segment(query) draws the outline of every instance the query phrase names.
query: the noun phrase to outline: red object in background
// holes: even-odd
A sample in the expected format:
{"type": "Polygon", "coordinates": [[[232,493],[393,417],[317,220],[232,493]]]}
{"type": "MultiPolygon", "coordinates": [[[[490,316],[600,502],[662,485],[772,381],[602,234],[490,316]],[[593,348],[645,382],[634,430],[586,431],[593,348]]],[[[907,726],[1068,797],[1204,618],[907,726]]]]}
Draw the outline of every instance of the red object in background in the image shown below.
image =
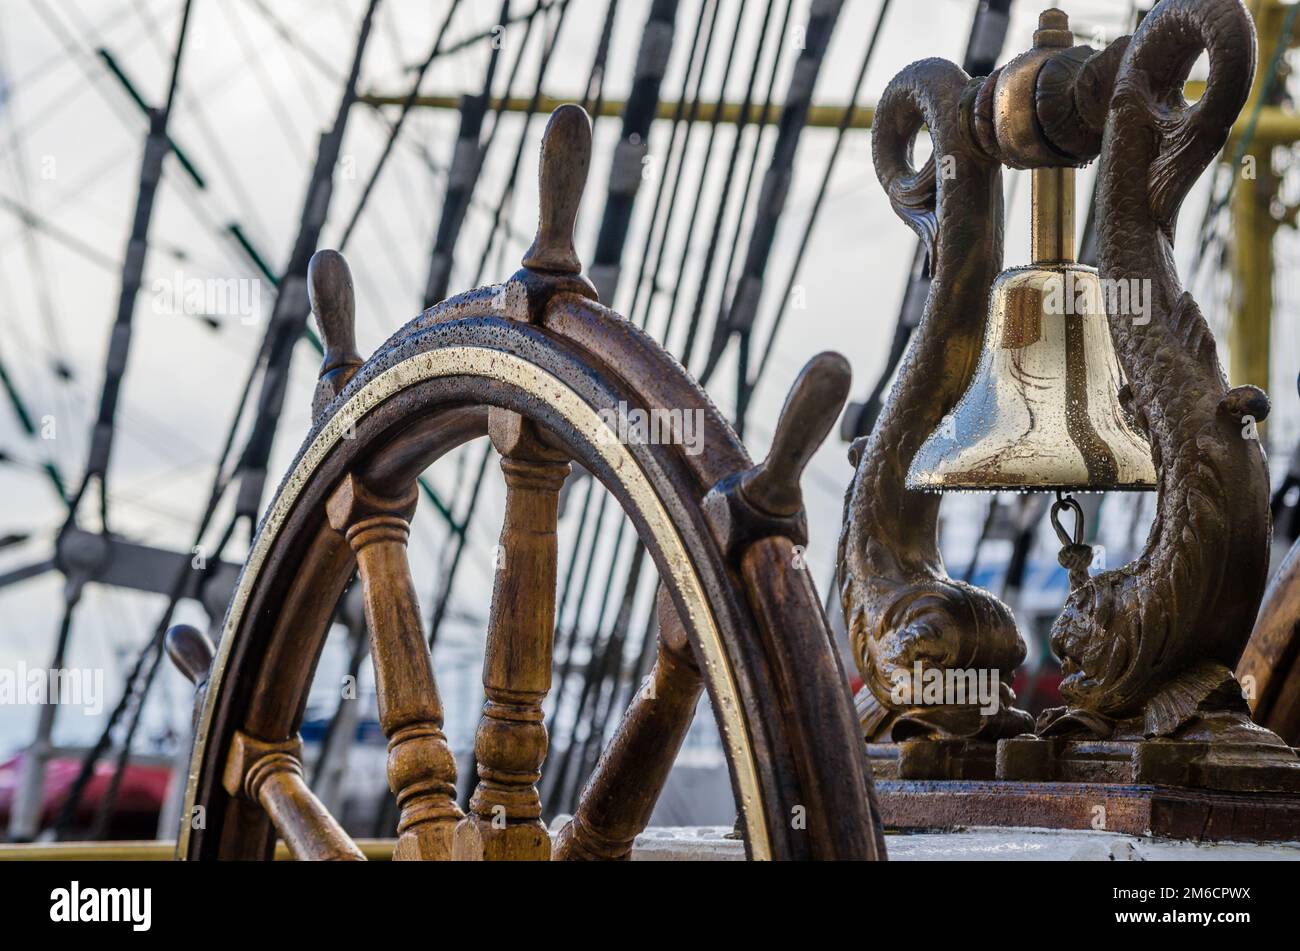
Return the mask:
{"type": "Polygon", "coordinates": [[[1054,662],[1039,669],[1031,690],[1028,672],[1023,668],[1017,672],[1011,687],[1017,696],[1017,706],[1036,716],[1044,710],[1065,704],[1059,689],[1062,677],[1059,667],[1054,662]]]}
{"type": "MultiPolygon", "coordinates": [[[[127,764],[119,787],[114,816],[109,828],[109,838],[153,838],[159,813],[167,793],[171,770],[167,765],[127,764]]],[[[44,782],[41,822],[43,828],[51,825],[66,799],[81,768],[80,757],[54,757],[48,762],[44,782]]],[[[99,763],[83,794],[69,832],[74,833],[76,828],[86,829],[91,825],[100,802],[107,792],[116,760],[110,758],[99,763]]],[[[0,835],[7,826],[26,752],[21,752],[0,764],[0,835]]]]}

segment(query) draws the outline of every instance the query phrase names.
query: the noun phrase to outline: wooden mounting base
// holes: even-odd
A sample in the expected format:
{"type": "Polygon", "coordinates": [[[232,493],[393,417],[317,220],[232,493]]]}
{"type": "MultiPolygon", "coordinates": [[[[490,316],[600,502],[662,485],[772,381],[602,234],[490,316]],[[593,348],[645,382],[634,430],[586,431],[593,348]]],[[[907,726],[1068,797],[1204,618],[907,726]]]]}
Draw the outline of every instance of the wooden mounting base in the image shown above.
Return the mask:
{"type": "Polygon", "coordinates": [[[866,749],[873,776],[877,780],[992,780],[996,778],[997,746],[992,742],[956,739],[925,739],[904,741],[896,743],[867,743],[866,749]]]}
{"type": "Polygon", "coordinates": [[[1300,796],[1271,793],[1235,793],[1133,784],[979,781],[925,781],[877,779],[876,792],[882,819],[887,828],[916,831],[981,826],[1092,830],[1199,841],[1277,842],[1300,841],[1300,796]]]}
{"type": "Polygon", "coordinates": [[[995,780],[1017,782],[1145,785],[1236,792],[1284,793],[1300,796],[1300,760],[1295,751],[1280,743],[1216,743],[1181,740],[1082,740],[1026,736],[990,742],[976,740],[932,738],[890,743],[867,743],[867,755],[875,780],[952,781],[995,780]]]}
{"type": "MultiPolygon", "coordinates": [[[[999,741],[996,756],[996,776],[997,780],[1081,783],[1116,783],[1165,786],[1232,792],[1286,793],[1300,795],[1300,759],[1284,744],[1195,742],[1186,740],[1133,740],[1105,741],[1023,737],[999,741]]],[[[914,778],[901,772],[900,778],[914,778]]]]}

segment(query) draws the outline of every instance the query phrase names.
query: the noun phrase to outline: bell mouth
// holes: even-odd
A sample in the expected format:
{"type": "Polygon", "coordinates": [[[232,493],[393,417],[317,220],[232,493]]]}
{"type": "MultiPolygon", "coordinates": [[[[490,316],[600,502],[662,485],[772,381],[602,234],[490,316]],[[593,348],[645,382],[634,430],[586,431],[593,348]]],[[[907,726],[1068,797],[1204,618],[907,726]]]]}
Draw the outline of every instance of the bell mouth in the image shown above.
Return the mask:
{"type": "Polygon", "coordinates": [[[1139,483],[1104,485],[1056,484],[1028,485],[1024,484],[986,485],[946,483],[942,484],[914,484],[909,477],[906,486],[909,490],[935,494],[957,493],[982,494],[1015,493],[1021,494],[1038,493],[1053,493],[1077,495],[1100,494],[1111,492],[1143,492],[1154,491],[1157,486],[1153,483],[1139,483]]]}
{"type": "Polygon", "coordinates": [[[1004,271],[994,282],[980,361],[965,394],[913,457],[905,483],[910,490],[937,492],[1090,492],[1155,490],[1157,477],[1148,441],[1136,428],[1118,399],[1124,377],[1110,335],[1106,303],[1095,269],[1073,263],[1040,264],[1004,271]]]}

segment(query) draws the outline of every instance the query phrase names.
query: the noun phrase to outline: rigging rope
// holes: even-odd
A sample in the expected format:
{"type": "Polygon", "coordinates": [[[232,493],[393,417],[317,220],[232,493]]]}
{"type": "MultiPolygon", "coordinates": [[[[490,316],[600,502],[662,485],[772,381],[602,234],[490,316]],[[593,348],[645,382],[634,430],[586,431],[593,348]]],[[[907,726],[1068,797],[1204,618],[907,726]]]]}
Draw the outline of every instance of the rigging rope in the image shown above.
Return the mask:
{"type": "Polygon", "coordinates": [[[460,4],[460,0],[452,0],[429,53],[419,67],[407,95],[402,104],[398,117],[394,123],[377,160],[338,242],[338,251],[344,250],[371,195],[377,181],[391,154],[395,142],[419,94],[419,88],[428,70],[437,57],[451,22],[460,4]]]}
{"type": "MultiPolygon", "coordinates": [[[[758,365],[755,377],[761,377],[768,365],[777,335],[790,308],[790,302],[796,281],[810,242],[811,235],[826,197],[833,174],[865,83],[866,75],[883,31],[884,22],[892,0],[883,0],[869,41],[860,64],[849,103],[846,107],[837,126],[835,139],[797,248],[793,264],[782,294],[778,299],[778,310],[768,333],[758,365]]],[[[738,411],[738,415],[743,417],[744,409],[738,411]]]]}
{"type": "MultiPolygon", "coordinates": [[[[743,187],[734,230],[724,269],[713,340],[710,345],[709,357],[703,374],[706,378],[711,372],[729,335],[727,293],[731,287],[733,267],[740,244],[751,200],[752,188],[766,126],[774,104],[776,78],[786,44],[778,43],[768,80],[766,97],[758,121],[743,187]]],[[[794,4],[791,0],[786,5],[779,35],[786,33],[794,4]]],[[[737,419],[744,417],[738,413],[737,419]]]]}
{"type": "MultiPolygon", "coordinates": [[[[538,108],[542,94],[542,87],[570,5],[569,0],[561,0],[555,22],[540,60],[534,86],[534,92],[524,115],[510,174],[494,212],[490,231],[472,285],[477,287],[488,264],[493,246],[500,231],[502,213],[511,195],[519,173],[530,124],[538,108]]],[[[460,522],[461,530],[456,536],[456,540],[433,613],[428,640],[431,650],[436,641],[441,625],[446,616],[454,581],[467,541],[469,525],[475,511],[492,448],[490,442],[482,451],[470,493],[465,516],[460,522]]]]}
{"type": "MultiPolygon", "coordinates": [[[[885,388],[893,376],[923,311],[930,284],[928,260],[924,243],[917,239],[913,262],[886,364],[865,402],[851,404],[842,421],[841,435],[846,442],[871,433],[880,410],[885,388]]],[[[992,72],[1004,44],[1009,23],[1012,0],[982,0],[974,18],[962,66],[970,76],[984,76],[992,72]]]]}
{"type": "MultiPolygon", "coordinates": [[[[629,617],[604,636],[605,613],[610,601],[627,521],[622,519],[616,534],[609,577],[601,596],[597,622],[591,637],[591,650],[568,744],[562,756],[556,780],[548,792],[548,808],[555,809],[561,800],[571,801],[584,780],[583,763],[590,758],[594,734],[602,731],[604,686],[614,664],[621,676],[622,654],[629,617]],[[592,706],[578,772],[571,787],[567,785],[570,763],[589,702],[592,706]]],[[[745,98],[733,145],[722,202],[715,217],[710,250],[700,277],[698,305],[706,289],[732,179],[738,159],[744,126],[748,121],[755,85],[770,31],[775,1],[769,0],[764,13],[755,60],[750,71],[745,98]]],[[[638,539],[634,539],[632,555],[620,605],[627,605],[630,612],[640,582],[644,548],[638,539]]],[[[724,88],[737,49],[740,32],[738,18],[723,81],[724,88]]],[[[575,623],[580,623],[586,592],[575,610],[575,623]]],[[[710,155],[718,117],[715,113],[709,144],[710,155]]],[[[591,540],[591,560],[595,555],[598,535],[591,540]]],[[[692,318],[692,328],[698,319],[698,313],[692,318]]],[[[699,187],[703,189],[704,177],[702,173],[699,187]]]]}
{"type": "MultiPolygon", "coordinates": [[[[595,644],[575,718],[575,733],[589,699],[591,708],[581,754],[577,762],[576,781],[569,793],[569,803],[575,802],[577,791],[594,764],[619,692],[619,682],[624,676],[623,654],[632,611],[642,579],[645,550],[639,539],[634,538],[632,555],[626,576],[613,629],[603,641],[595,644]]],[[[771,111],[777,71],[780,65],[784,44],[778,42],[772,61],[764,105],[759,117],[736,225],[736,234],[724,272],[723,291],[743,226],[745,205],[762,142],[763,125],[771,111]]],[[[733,143],[732,161],[728,171],[734,171],[742,145],[753,93],[769,33],[770,16],[775,4],[769,4],[760,33],[759,47],[750,75],[747,96],[733,143]]],[[[596,637],[605,627],[605,612],[612,594],[613,574],[602,595],[596,637]]],[[[786,34],[793,3],[787,0],[783,17],[774,34],[778,38],[786,34]]],[[[566,751],[560,774],[561,783],[567,776],[567,766],[574,743],[566,751]]],[[[621,523],[615,546],[617,556],[626,525],[626,520],[621,523]]],[[[724,202],[731,192],[729,186],[723,186],[724,202]]],[[[638,649],[638,662],[645,645],[638,649]]]]}
{"type": "MultiPolygon", "coordinates": [[[[493,82],[503,43],[494,41],[485,72],[481,94],[462,96],[460,108],[460,123],[455,147],[447,176],[442,208],[431,257],[422,307],[427,310],[446,297],[456,242],[491,142],[491,137],[485,144],[480,141],[483,124],[490,101],[493,82]]],[[[510,0],[503,0],[498,20],[501,24],[509,18],[510,0]]]]}
{"type": "MultiPolygon", "coordinates": [[[[207,569],[213,570],[240,517],[256,518],[256,499],[250,503],[251,487],[260,498],[259,472],[246,468],[261,459],[261,452],[269,448],[265,437],[268,417],[273,410],[278,417],[278,405],[272,407],[269,396],[283,397],[283,377],[274,377],[275,359],[283,359],[306,319],[305,265],[314,251],[327,210],[332,176],[351,106],[355,100],[361,62],[379,0],[370,0],[358,37],[352,67],[331,130],[323,137],[304,203],[302,221],[289,264],[279,282],[281,289],[261,348],[267,362],[258,417],[234,475],[223,479],[224,460],[232,449],[239,415],[231,426],[211,494],[195,535],[195,548],[199,548],[217,506],[229,483],[243,473],[248,483],[241,482],[236,510],[207,569]]],[[[137,657],[127,679],[126,689],[93,747],[84,758],[79,773],[55,821],[56,834],[71,820],[97,763],[111,742],[112,732],[128,707],[133,708],[108,791],[101,802],[95,823],[102,829],[115,805],[117,792],[150,688],[157,673],[167,626],[186,586],[190,565],[186,562],[174,582],[169,602],[151,637],[137,657]]]]}
{"type": "Polygon", "coordinates": [[[130,347],[134,306],[141,282],[150,222],[165,155],[169,148],[167,128],[176,93],[193,0],[185,0],[165,103],[161,110],[151,110],[150,127],[145,143],[141,166],[133,226],[126,250],[117,312],[110,340],[97,420],[94,425],[86,470],[70,506],[68,528],[74,524],[77,506],[92,479],[98,482],[100,493],[100,514],[103,530],[108,531],[107,478],[118,399],[130,347]]]}
{"type": "Polygon", "coordinates": [[[653,298],[659,289],[658,283],[667,247],[667,241],[677,204],[675,200],[668,201],[663,223],[658,233],[658,244],[654,269],[647,272],[661,209],[667,194],[676,195],[680,187],[685,161],[701,104],[701,88],[706,65],[709,61],[720,7],[716,0],[703,0],[684,74],[682,89],[674,112],[669,140],[665,149],[667,157],[663,173],[656,175],[658,185],[640,257],[641,262],[627,315],[639,328],[646,329],[653,298]],[[701,34],[705,37],[698,68],[694,75],[694,92],[689,94],[690,106],[686,105],[701,34]],[[643,287],[649,287],[646,305],[638,318],[637,313],[643,287]],[[680,148],[676,148],[677,136],[684,129],[680,148]],[[675,168],[670,176],[668,168],[675,168]],[[673,184],[668,190],[670,177],[673,184]]]}
{"type": "MultiPolygon", "coordinates": [[[[724,178],[701,268],[685,344],[682,351],[682,362],[685,367],[690,365],[694,344],[720,241],[722,225],[731,198],[731,187],[739,157],[745,128],[749,124],[755,85],[768,39],[772,14],[775,6],[774,0],[766,0],[757,49],[749,75],[736,127],[730,156],[726,165],[724,178]]],[[[731,56],[737,51],[740,35],[738,30],[733,39],[731,56]]],[[[702,171],[701,184],[705,178],[702,171]]]]}
{"type": "MultiPolygon", "coordinates": [[[[108,533],[107,476],[119,391],[130,347],[132,314],[142,276],[149,225],[168,141],[167,128],[177,89],[192,7],[192,0],[186,0],[182,13],[165,102],[162,110],[152,110],[150,127],[144,148],[133,225],[123,267],[120,297],[108,355],[98,417],[93,430],[90,455],[84,476],[69,506],[68,516],[61,533],[75,529],[77,507],[91,479],[97,480],[100,488],[100,517],[102,532],[108,533]]],[[[52,668],[61,669],[74,611],[88,575],[79,567],[62,565],[66,580],[64,610],[52,668]]],[[[57,704],[49,704],[48,716],[43,716],[35,743],[48,743],[57,704]]],[[[65,812],[69,817],[75,807],[65,802],[65,812]]],[[[43,773],[43,762],[35,769],[43,773]]]]}
{"type": "MultiPolygon", "coordinates": [[[[797,143],[805,124],[813,89],[842,5],[833,1],[814,8],[807,23],[806,40],[787,88],[776,143],[760,192],[761,200],[751,230],[751,237],[740,284],[730,308],[719,307],[719,330],[726,314],[734,318],[739,305],[743,316],[751,306],[756,307],[766,261],[783,207],[797,143]]],[[[608,726],[622,671],[622,653],[631,610],[642,576],[641,567],[644,550],[638,539],[625,583],[616,627],[602,646],[595,668],[596,678],[592,710],[577,780],[582,781],[595,763],[594,759],[608,726]],[[612,677],[615,681],[605,697],[605,681],[612,677]]],[[[706,261],[712,262],[720,236],[721,220],[731,192],[730,186],[737,164],[774,6],[770,1],[763,20],[757,55],[748,84],[706,261]]],[[[779,44],[773,59],[771,76],[741,199],[747,196],[762,144],[762,123],[769,113],[782,50],[779,44]]],[[[690,359],[691,338],[697,326],[709,275],[708,264],[701,277],[684,356],[690,359]]],[[[715,343],[700,381],[706,382],[717,363],[718,344],[726,338],[715,333],[715,343]]],[[[741,337],[739,382],[747,378],[748,330],[741,337]]],[[[738,217],[728,271],[743,227],[743,204],[738,217]]],[[[793,4],[788,4],[777,36],[784,34],[793,4]]],[[[576,783],[569,802],[575,802],[578,787],[576,783]]],[[[739,324],[746,329],[753,315],[739,324]]],[[[727,291],[725,273],[722,294],[727,291]]],[[[584,705],[580,698],[578,718],[584,705]]]]}
{"type": "MultiPolygon", "coordinates": [[[[477,287],[487,269],[497,237],[504,233],[503,213],[512,196],[521,166],[530,125],[541,101],[543,85],[570,6],[569,0],[561,0],[555,19],[538,64],[533,93],[522,121],[510,172],[492,216],[492,222],[472,284],[477,287]]],[[[459,522],[460,530],[452,534],[455,539],[445,571],[439,572],[445,577],[436,598],[430,624],[428,642],[431,652],[435,645],[442,625],[447,616],[454,583],[468,540],[469,530],[480,496],[492,447],[489,441],[480,454],[464,515],[459,522]]],[[[375,826],[377,834],[391,828],[395,805],[391,796],[385,794],[377,811],[375,826]]],[[[510,78],[511,84],[526,51],[523,43],[510,78]]],[[[501,110],[498,111],[490,137],[494,136],[501,123],[501,110]]],[[[471,791],[476,782],[477,776],[471,771],[469,781],[471,791]]],[[[531,18],[524,37],[531,29],[531,18]]]]}
{"type": "Polygon", "coordinates": [[[619,281],[622,257],[636,199],[649,159],[649,132],[659,103],[661,84],[673,48],[678,0],[654,0],[643,28],[630,91],[623,109],[621,134],[613,154],[603,214],[591,265],[587,270],[601,300],[612,305],[619,281]]]}
{"type": "MultiPolygon", "coordinates": [[[[577,531],[556,617],[555,640],[563,655],[561,670],[555,682],[552,711],[548,731],[554,736],[575,659],[574,655],[582,625],[582,619],[609,499],[608,493],[602,491],[597,506],[595,526],[586,549],[586,567],[582,577],[577,601],[568,627],[564,623],[564,608],[569,602],[575,568],[584,546],[582,530],[596,489],[590,476],[577,531]]],[[[700,7],[699,25],[712,10],[707,36],[695,80],[695,91],[678,164],[678,179],[685,156],[694,118],[698,114],[702,81],[709,58],[720,6],[707,0],[700,7]]],[[[666,176],[662,176],[656,196],[633,297],[633,304],[628,313],[629,319],[635,320],[635,308],[646,273],[647,260],[664,190],[666,176]]],[[[575,743],[581,716],[575,715],[566,746],[566,764],[546,777],[548,810],[553,810],[557,797],[562,795],[566,776],[568,751],[575,743]]],[[[673,143],[682,118],[682,104],[685,100],[696,48],[693,44],[683,80],[683,85],[668,151],[671,165],[673,143]]],[[[589,643],[589,651],[596,651],[613,580],[613,565],[589,643]]],[[[662,253],[675,203],[670,201],[665,221],[659,261],[649,284],[653,295],[662,259],[662,253]]],[[[615,565],[626,520],[620,524],[612,551],[615,565]]],[[[590,657],[582,685],[584,694],[588,693],[592,667],[590,657]]],[[[722,81],[724,86],[733,60],[728,58],[722,81]]],[[[698,24],[694,35],[698,43],[700,31],[698,24]]],[[[715,132],[718,117],[715,111],[714,122],[715,132]]],[[[711,154],[712,136],[708,145],[711,154]]],[[[698,199],[693,207],[698,211],[698,199]]]]}

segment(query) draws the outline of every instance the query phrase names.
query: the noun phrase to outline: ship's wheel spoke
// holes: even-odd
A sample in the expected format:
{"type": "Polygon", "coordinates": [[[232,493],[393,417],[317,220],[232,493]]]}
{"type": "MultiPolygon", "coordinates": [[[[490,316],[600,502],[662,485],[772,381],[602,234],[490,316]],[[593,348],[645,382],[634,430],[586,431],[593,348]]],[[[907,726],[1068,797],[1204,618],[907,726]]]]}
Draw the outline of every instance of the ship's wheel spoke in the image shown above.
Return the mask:
{"type": "Polygon", "coordinates": [[[647,680],[638,689],[585,788],[574,815],[557,836],[554,858],[564,860],[624,860],[630,858],[633,842],[646,826],[694,717],[704,685],[690,642],[666,587],[661,587],[657,599],[658,638],[656,659],[647,680]]]}
{"type": "Polygon", "coordinates": [[[266,812],[279,836],[286,844],[292,857],[298,860],[331,860],[364,861],[363,854],[334,818],[307,786],[302,772],[302,741],[298,738],[281,742],[266,742],[238,730],[234,736],[226,763],[224,786],[231,797],[244,798],[259,803],[266,812]]]}
{"type": "Polygon", "coordinates": [[[331,527],[345,535],[357,559],[375,674],[380,725],[388,741],[387,777],[399,809],[396,860],[437,860],[450,858],[455,827],[463,815],[455,801],[456,768],[443,731],[443,713],[407,557],[409,523],[418,493],[414,485],[400,498],[384,498],[370,491],[355,475],[347,475],[326,504],[331,527]]]}
{"type": "Polygon", "coordinates": [[[479,781],[470,803],[470,812],[457,829],[455,855],[460,860],[545,860],[550,858],[550,839],[543,823],[537,785],[548,745],[541,703],[550,689],[556,585],[558,494],[570,469],[567,454],[551,444],[540,429],[517,413],[493,408],[489,415],[489,433],[500,456],[506,487],[505,515],[494,563],[496,568],[483,671],[485,705],[474,745],[479,781]]]}

